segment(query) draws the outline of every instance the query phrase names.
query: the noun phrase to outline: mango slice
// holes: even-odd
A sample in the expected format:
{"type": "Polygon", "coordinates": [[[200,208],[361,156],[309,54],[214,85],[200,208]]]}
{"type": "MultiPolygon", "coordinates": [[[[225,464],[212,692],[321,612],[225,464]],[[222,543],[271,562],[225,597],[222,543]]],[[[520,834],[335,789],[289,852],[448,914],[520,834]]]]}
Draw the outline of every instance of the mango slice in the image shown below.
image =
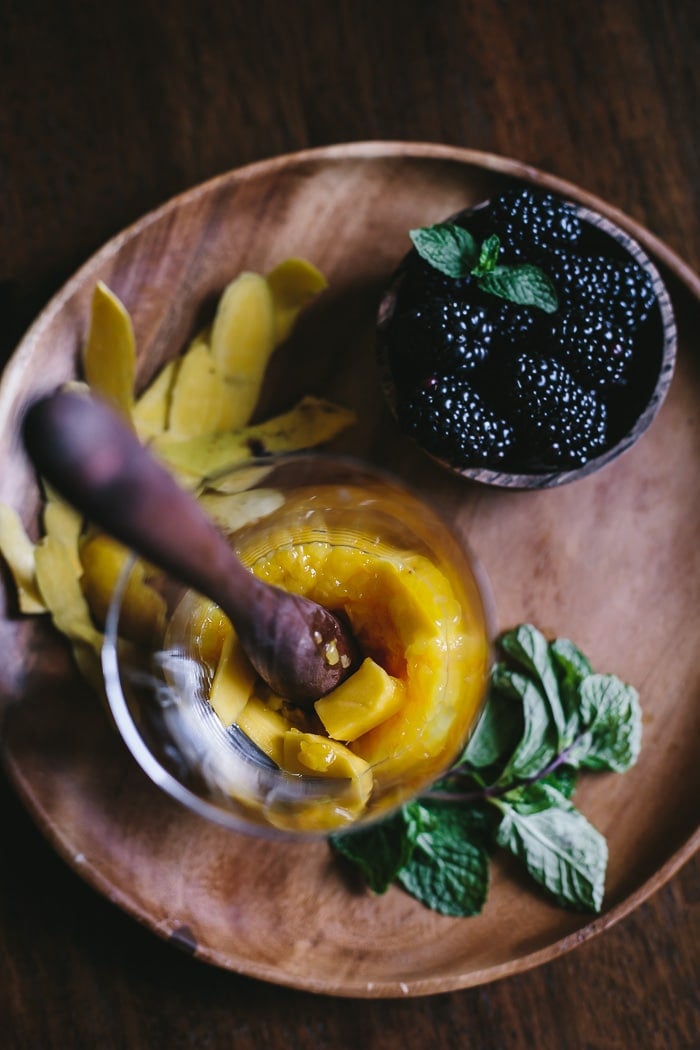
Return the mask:
{"type": "Polygon", "coordinates": [[[174,382],[180,363],[180,359],[174,359],[165,364],[152,381],[140,395],[133,406],[132,415],[138,436],[142,442],[146,443],[153,437],[165,431],[168,424],[171,394],[174,382]]]}
{"type": "Polygon", "coordinates": [[[225,639],[220,659],[212,683],[208,701],[223,724],[229,726],[236,722],[251,696],[256,678],[256,673],[242,648],[234,631],[231,630],[225,639]]]}
{"type": "Polygon", "coordinates": [[[258,697],[252,696],[238,716],[236,725],[277,765],[282,766],[284,755],[284,738],[290,728],[290,724],[280,712],[274,710],[258,697]]]}
{"type": "MultiPolygon", "coordinates": [[[[97,622],[104,627],[114,590],[130,555],[126,548],[108,536],[98,533],[84,543],[80,551],[82,570],[81,587],[91,611],[97,622]]],[[[120,619],[120,634],[133,641],[148,644],[158,644],[164,633],[167,610],[165,600],[157,591],[146,582],[146,570],[143,562],[135,561],[123,594],[120,619]]]]}
{"type": "Polygon", "coordinates": [[[226,287],[219,301],[211,332],[211,354],[225,381],[229,406],[225,428],[233,429],[245,426],[249,421],[257,403],[267,363],[275,345],[275,318],[272,294],[266,279],[257,273],[243,272],[226,287]]]}
{"type": "Polygon", "coordinates": [[[231,399],[224,376],[214,357],[204,336],[200,334],[190,345],[183,356],[172,388],[168,421],[168,431],[173,437],[186,438],[209,432],[227,429],[231,399]]]}
{"type": "Polygon", "coordinates": [[[96,284],[92,299],[90,323],[87,341],[83,349],[83,372],[91,391],[104,399],[130,423],[133,398],[136,353],[134,333],[130,315],[116,295],[101,281],[96,284]]]}
{"type": "Polygon", "coordinates": [[[198,502],[222,531],[233,532],[247,525],[260,520],[277,510],[284,502],[284,496],[278,490],[261,488],[253,491],[245,491],[234,493],[206,492],[198,497],[198,502]]]}
{"type": "Polygon", "coordinates": [[[209,599],[199,598],[193,609],[191,619],[192,640],[199,660],[211,668],[216,668],[221,657],[226,639],[232,628],[229,620],[218,606],[209,599]]]}
{"type": "Polygon", "coordinates": [[[66,502],[56,493],[51,490],[47,490],[47,499],[43,511],[43,524],[45,534],[53,536],[63,544],[73,565],[76,577],[80,576],[82,569],[79,553],[79,545],[83,524],[82,515],[66,502]]]}
{"type": "Polygon", "coordinates": [[[206,479],[207,491],[211,493],[230,494],[239,493],[253,487],[265,478],[273,468],[268,466],[251,465],[247,467],[237,467],[227,472],[210,477],[206,479]]]}
{"type": "Polygon", "coordinates": [[[27,614],[38,614],[48,611],[39,591],[35,574],[35,546],[29,537],[17,512],[10,505],[0,504],[0,549],[12,576],[16,588],[18,605],[21,612],[27,614]]]}
{"type": "Polygon", "coordinates": [[[102,635],[95,627],[92,621],[88,604],[81,589],[71,556],[63,543],[54,536],[46,535],[35,547],[35,563],[37,584],[43,600],[58,631],[70,639],[85,643],[96,651],[100,650],[102,643],[102,635]]]}
{"type": "Polygon", "coordinates": [[[329,736],[338,741],[352,741],[375,727],[399,710],[403,701],[403,691],[399,680],[387,674],[385,670],[368,656],[355,673],[332,691],[315,703],[315,709],[329,736]]]}
{"type": "Polygon", "coordinates": [[[230,472],[236,466],[267,455],[297,451],[327,442],[357,419],[353,411],[314,397],[305,397],[291,410],[260,424],[225,433],[214,433],[179,441],[167,433],[153,440],[152,447],[158,456],[169,466],[196,476],[202,481],[230,472]]]}
{"type": "Polygon", "coordinates": [[[275,343],[279,344],[288,337],[302,309],[327,287],[326,277],[312,264],[303,258],[292,257],[283,261],[267,274],[266,280],[272,294],[274,314],[275,343]]]}
{"type": "Polygon", "coordinates": [[[327,800],[307,800],[307,818],[302,827],[333,827],[343,823],[342,814],[345,820],[354,819],[364,810],[371,794],[373,783],[372,771],[368,763],[340,743],[317,734],[304,732],[292,727],[284,736],[282,766],[288,772],[346,782],[335,786],[327,800]]]}

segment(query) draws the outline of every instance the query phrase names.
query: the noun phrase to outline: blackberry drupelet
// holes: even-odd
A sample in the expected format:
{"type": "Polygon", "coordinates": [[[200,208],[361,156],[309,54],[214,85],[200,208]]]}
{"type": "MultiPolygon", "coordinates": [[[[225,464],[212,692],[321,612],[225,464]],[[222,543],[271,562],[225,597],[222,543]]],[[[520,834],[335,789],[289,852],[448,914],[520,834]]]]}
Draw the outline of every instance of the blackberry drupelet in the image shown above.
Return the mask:
{"type": "Polygon", "coordinates": [[[443,373],[471,369],[486,358],[491,342],[494,327],[486,306],[465,302],[452,297],[448,299],[433,299],[402,319],[407,338],[416,348],[422,359],[429,363],[430,373],[443,373]]]}
{"type": "Polygon", "coordinates": [[[634,352],[634,338],[628,327],[615,323],[600,313],[575,310],[565,310],[554,318],[551,327],[552,353],[564,363],[575,379],[587,388],[602,391],[625,381],[634,352]]]}
{"type": "Polygon", "coordinates": [[[514,441],[514,431],[511,425],[494,413],[465,378],[450,376],[433,377],[416,390],[400,407],[399,419],[403,429],[431,454],[460,468],[483,466],[497,467],[507,455],[514,441]]]}
{"type": "Polygon", "coordinates": [[[501,345],[518,346],[523,347],[541,326],[542,320],[546,315],[534,308],[519,305],[506,301],[500,301],[492,297],[492,304],[489,308],[489,314],[491,318],[493,327],[492,342],[497,342],[501,345]]]}
{"type": "Polygon", "coordinates": [[[489,210],[492,230],[501,240],[504,257],[531,261],[538,260],[553,250],[571,248],[577,241],[581,232],[581,222],[572,205],[549,194],[529,189],[508,191],[494,200],[489,210]]]}
{"type": "Polygon", "coordinates": [[[512,391],[515,411],[520,421],[528,450],[526,469],[556,469],[579,466],[603,450],[606,441],[607,413],[605,405],[591,392],[584,389],[560,362],[538,355],[521,354],[516,360],[512,391]]]}
{"type": "Polygon", "coordinates": [[[648,316],[656,298],[650,274],[632,260],[622,262],[602,256],[585,257],[577,253],[554,252],[548,264],[548,272],[556,287],[563,304],[600,312],[632,330],[638,328],[648,316]]]}

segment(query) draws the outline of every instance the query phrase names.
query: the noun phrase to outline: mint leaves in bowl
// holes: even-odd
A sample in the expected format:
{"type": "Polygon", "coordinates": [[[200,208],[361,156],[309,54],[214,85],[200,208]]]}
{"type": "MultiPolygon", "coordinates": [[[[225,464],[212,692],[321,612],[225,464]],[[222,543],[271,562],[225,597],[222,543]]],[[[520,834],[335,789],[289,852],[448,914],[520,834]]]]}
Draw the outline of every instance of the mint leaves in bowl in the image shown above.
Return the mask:
{"type": "Polygon", "coordinates": [[[660,275],[640,245],[607,218],[581,206],[530,187],[514,189],[440,223],[409,231],[413,247],[402,261],[381,303],[378,326],[378,354],[384,388],[401,429],[437,460],[454,471],[483,482],[510,487],[540,488],[571,481],[599,469],[633,444],[652,421],[668,389],[675,361],[676,335],[672,305],[660,275]]]}

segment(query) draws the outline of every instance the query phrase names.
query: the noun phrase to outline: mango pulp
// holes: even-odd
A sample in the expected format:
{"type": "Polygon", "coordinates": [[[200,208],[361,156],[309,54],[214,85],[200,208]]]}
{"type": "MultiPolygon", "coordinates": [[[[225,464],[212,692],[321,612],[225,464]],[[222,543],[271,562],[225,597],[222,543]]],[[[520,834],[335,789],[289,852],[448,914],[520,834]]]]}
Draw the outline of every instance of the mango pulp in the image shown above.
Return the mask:
{"type": "MultiPolygon", "coordinates": [[[[263,543],[253,530],[248,544],[243,539],[238,551],[257,576],[272,584],[308,597],[331,609],[345,611],[363,651],[364,661],[357,672],[305,713],[279,697],[271,698],[262,684],[250,675],[237,652],[236,706],[243,688],[249,698],[236,722],[288,775],[343,779],[348,790],[308,798],[286,814],[265,813],[268,820],[296,830],[331,830],[404,801],[444,770],[459,752],[478,713],[485,686],[488,663],[488,643],[481,604],[475,586],[465,583],[459,571],[425,551],[396,547],[377,536],[330,524],[294,530],[281,526],[263,543]]],[[[224,655],[231,666],[236,644],[227,639],[224,655]]],[[[223,721],[228,721],[214,690],[211,700],[223,721]]],[[[215,650],[211,640],[200,636],[200,649],[215,650]]],[[[216,631],[216,619],[199,618],[216,631]]],[[[298,519],[303,520],[304,502],[300,500],[298,519]]]]}

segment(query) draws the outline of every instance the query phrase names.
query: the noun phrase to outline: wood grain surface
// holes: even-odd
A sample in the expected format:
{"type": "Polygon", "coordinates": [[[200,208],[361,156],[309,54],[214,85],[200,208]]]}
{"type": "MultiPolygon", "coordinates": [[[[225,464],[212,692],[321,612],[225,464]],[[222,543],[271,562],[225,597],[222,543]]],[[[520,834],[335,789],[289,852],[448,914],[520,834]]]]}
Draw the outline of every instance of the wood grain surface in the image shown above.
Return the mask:
{"type": "MultiPolygon", "coordinates": [[[[700,28],[696,4],[663,5],[626,1],[612,5],[394,3],[187,5],[124,4],[94,13],[84,4],[6,3],[1,49],[4,105],[0,113],[5,185],[0,204],[4,241],[0,277],[4,324],[0,339],[6,357],[52,292],[107,238],[173,193],[240,164],[303,147],[367,138],[438,141],[505,154],[586,187],[643,223],[696,271],[700,262],[698,93],[693,64],[700,28]]],[[[689,862],[658,894],[604,935],[539,969],[482,987],[422,999],[355,1003],[266,985],[206,966],[163,943],[86,886],[54,853],[3,781],[2,806],[9,848],[2,863],[0,1005],[9,1047],[105,1046],[373,1046],[594,1047],[689,1047],[695,1044],[700,1020],[697,997],[697,860],[689,862]]],[[[670,639],[687,655],[697,647],[681,622],[670,639]]],[[[693,321],[694,304],[679,292],[680,326],[693,321]]],[[[685,404],[687,424],[697,426],[697,400],[685,404]]],[[[128,791],[128,779],[109,786],[115,792],[128,791]]],[[[686,374],[698,372],[689,353],[686,374]]],[[[320,206],[315,222],[329,221],[320,206]]],[[[632,617],[631,600],[620,613],[632,617]]]]}

